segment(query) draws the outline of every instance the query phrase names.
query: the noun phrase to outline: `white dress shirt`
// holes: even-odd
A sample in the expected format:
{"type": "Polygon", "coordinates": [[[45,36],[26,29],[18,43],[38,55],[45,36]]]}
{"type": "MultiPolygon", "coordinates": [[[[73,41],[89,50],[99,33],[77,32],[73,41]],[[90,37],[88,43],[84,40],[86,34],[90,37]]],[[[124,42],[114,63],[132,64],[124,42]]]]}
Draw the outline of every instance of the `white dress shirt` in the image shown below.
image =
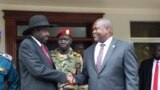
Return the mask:
{"type": "Polygon", "coordinates": [[[36,41],[37,44],[41,47],[42,44],[38,41],[35,37],[31,36],[32,37],[34,41],[36,41]]]}
{"type": "MultiPolygon", "coordinates": [[[[110,44],[113,38],[114,37],[110,37],[110,38],[106,40],[103,44],[104,44],[105,44],[103,54],[101,65],[102,65],[103,62],[106,54],[108,50],[110,44]]],[[[100,45],[103,43],[100,43],[98,42],[95,47],[94,55],[95,65],[97,64],[97,57],[100,51],[101,47],[100,45]]]]}

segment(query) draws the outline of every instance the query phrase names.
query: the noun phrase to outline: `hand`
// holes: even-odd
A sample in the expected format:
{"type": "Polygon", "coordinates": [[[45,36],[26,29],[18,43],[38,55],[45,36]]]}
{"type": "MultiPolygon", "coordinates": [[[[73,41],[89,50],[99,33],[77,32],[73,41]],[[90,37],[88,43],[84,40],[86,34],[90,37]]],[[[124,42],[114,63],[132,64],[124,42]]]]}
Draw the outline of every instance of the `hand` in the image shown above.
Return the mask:
{"type": "Polygon", "coordinates": [[[71,73],[67,74],[67,83],[71,85],[73,85],[75,83],[75,79],[71,73]]]}

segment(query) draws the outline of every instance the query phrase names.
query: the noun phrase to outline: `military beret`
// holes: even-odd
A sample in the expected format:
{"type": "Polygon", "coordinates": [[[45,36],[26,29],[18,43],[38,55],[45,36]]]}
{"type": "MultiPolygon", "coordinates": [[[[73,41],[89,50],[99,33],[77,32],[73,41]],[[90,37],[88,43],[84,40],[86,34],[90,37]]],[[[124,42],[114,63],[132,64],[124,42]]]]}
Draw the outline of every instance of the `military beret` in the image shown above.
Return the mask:
{"type": "Polygon", "coordinates": [[[59,31],[56,36],[57,38],[61,36],[68,35],[69,36],[73,36],[70,34],[72,34],[70,29],[66,28],[64,28],[60,30],[59,31]]]}

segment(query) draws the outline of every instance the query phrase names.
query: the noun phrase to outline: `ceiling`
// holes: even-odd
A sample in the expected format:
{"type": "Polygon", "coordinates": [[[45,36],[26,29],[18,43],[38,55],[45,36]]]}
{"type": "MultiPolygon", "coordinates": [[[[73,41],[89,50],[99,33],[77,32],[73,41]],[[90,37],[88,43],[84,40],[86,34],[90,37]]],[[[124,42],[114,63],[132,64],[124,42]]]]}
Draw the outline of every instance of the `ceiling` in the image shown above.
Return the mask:
{"type": "Polygon", "coordinates": [[[29,5],[39,5],[43,6],[41,5],[48,6],[58,6],[62,7],[60,6],[67,7],[78,7],[95,8],[139,8],[156,9],[160,9],[160,0],[0,0],[0,4],[8,4],[29,5]]]}

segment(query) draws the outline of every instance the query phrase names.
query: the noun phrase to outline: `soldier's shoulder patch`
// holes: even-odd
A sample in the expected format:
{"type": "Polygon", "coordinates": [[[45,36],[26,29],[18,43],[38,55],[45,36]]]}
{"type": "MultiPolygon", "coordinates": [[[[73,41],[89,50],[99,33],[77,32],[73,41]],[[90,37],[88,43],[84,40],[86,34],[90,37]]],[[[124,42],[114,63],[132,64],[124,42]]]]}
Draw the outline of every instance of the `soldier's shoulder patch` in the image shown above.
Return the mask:
{"type": "Polygon", "coordinates": [[[12,61],[12,56],[8,54],[3,54],[5,53],[1,54],[2,57],[8,59],[6,60],[12,61]]]}
{"type": "Polygon", "coordinates": [[[73,55],[77,57],[80,57],[81,55],[79,53],[75,52],[73,52],[73,55]]]}
{"type": "Polygon", "coordinates": [[[2,67],[0,67],[0,71],[4,71],[4,68],[2,67]]]}
{"type": "Polygon", "coordinates": [[[2,67],[0,67],[0,74],[5,74],[3,75],[7,74],[7,72],[6,68],[2,67]]]}

